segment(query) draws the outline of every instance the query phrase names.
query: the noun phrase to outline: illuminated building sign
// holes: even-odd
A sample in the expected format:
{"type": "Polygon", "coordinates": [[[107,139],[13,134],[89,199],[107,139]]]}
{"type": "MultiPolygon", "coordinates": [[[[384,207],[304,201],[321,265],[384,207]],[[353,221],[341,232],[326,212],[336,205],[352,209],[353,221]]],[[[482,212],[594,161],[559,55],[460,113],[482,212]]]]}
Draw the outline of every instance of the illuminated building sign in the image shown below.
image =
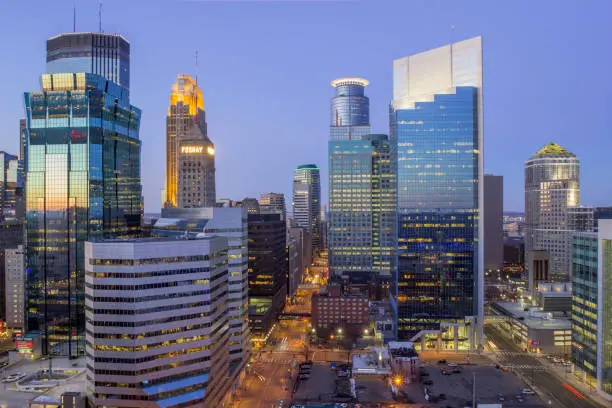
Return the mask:
{"type": "Polygon", "coordinates": [[[181,146],[181,153],[188,154],[201,154],[204,150],[204,146],[181,146]]]}
{"type": "MultiPolygon", "coordinates": [[[[204,153],[204,146],[198,145],[194,145],[190,146],[181,146],[181,153],[184,154],[200,154],[204,153]]],[[[212,146],[208,146],[207,148],[206,146],[206,151],[209,155],[213,156],[215,154],[215,150],[212,146]]]]}
{"type": "Polygon", "coordinates": [[[17,339],[15,343],[17,349],[19,353],[26,353],[28,354],[33,352],[34,348],[34,343],[33,339],[25,337],[24,337],[17,339]]]}

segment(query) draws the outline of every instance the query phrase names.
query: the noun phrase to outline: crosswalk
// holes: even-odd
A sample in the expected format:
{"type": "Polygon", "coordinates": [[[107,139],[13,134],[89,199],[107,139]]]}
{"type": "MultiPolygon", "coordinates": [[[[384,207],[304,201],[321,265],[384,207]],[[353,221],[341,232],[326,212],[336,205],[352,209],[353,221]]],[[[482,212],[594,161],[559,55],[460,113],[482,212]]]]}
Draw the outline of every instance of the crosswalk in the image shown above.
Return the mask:
{"type": "Polygon", "coordinates": [[[287,365],[291,364],[293,360],[289,359],[281,359],[269,358],[267,359],[259,359],[255,362],[258,363],[271,363],[278,364],[287,365]]]}

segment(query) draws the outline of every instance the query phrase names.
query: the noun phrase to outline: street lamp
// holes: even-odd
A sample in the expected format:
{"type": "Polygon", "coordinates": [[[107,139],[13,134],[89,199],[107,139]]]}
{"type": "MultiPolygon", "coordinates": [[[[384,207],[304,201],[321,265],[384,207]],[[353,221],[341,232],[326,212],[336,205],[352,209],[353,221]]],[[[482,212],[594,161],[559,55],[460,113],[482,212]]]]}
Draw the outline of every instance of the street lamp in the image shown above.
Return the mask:
{"type": "Polygon", "coordinates": [[[342,328],[338,328],[337,330],[338,334],[342,334],[342,328]]]}
{"type": "Polygon", "coordinates": [[[396,386],[398,386],[402,384],[402,378],[399,376],[395,376],[397,377],[394,377],[393,381],[396,386]]]}
{"type": "Polygon", "coordinates": [[[364,335],[367,336],[369,335],[369,330],[367,329],[364,330],[364,335]]]}

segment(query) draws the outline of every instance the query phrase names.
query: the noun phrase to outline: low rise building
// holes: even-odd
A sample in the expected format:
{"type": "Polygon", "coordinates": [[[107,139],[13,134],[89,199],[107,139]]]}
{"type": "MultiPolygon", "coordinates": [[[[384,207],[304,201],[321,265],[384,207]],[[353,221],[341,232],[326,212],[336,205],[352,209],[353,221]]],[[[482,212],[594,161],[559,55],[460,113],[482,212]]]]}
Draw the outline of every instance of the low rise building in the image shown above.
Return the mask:
{"type": "Polygon", "coordinates": [[[113,240],[85,243],[85,286],[87,387],[92,407],[116,406],[145,408],[196,405],[220,407],[226,406],[232,385],[229,368],[228,261],[228,243],[225,237],[207,237],[198,239],[156,238],[113,240]]]}
{"type": "Polygon", "coordinates": [[[343,293],[341,285],[337,284],[332,284],[322,289],[320,293],[312,296],[311,308],[312,324],[320,338],[335,337],[340,335],[346,339],[360,337],[369,324],[370,303],[368,298],[362,294],[354,295],[343,293]]]}
{"type": "Polygon", "coordinates": [[[527,303],[519,301],[516,302],[495,302],[492,307],[507,319],[501,325],[509,337],[520,346],[523,351],[533,353],[556,354],[569,357],[571,342],[571,320],[567,318],[554,318],[551,312],[543,312],[540,308],[532,307],[527,303]]]}
{"type": "Polygon", "coordinates": [[[402,384],[408,384],[418,382],[420,378],[420,360],[412,342],[402,341],[392,341],[388,343],[392,375],[394,378],[399,377],[402,384]]]}
{"type": "Polygon", "coordinates": [[[557,316],[562,316],[569,317],[572,309],[572,286],[571,282],[539,282],[537,286],[536,297],[536,302],[543,312],[550,312],[557,316]]]}

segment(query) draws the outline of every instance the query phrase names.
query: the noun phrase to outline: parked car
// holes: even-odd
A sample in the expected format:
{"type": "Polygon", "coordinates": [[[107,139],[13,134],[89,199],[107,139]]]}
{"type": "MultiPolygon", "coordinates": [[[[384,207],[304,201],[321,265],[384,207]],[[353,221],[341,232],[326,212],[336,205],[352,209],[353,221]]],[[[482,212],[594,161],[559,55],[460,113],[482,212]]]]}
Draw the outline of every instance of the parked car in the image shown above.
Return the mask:
{"type": "Polygon", "coordinates": [[[429,373],[425,371],[422,371],[421,374],[422,377],[428,377],[429,375],[429,373]]]}
{"type": "Polygon", "coordinates": [[[446,395],[444,393],[440,393],[442,394],[439,394],[438,398],[440,399],[438,400],[446,400],[446,395]]]}
{"type": "Polygon", "coordinates": [[[504,402],[505,400],[505,396],[503,394],[499,394],[499,395],[498,399],[500,403],[504,402]]]}
{"type": "Polygon", "coordinates": [[[305,380],[309,379],[310,375],[308,374],[300,374],[299,379],[301,380],[305,380]]]}
{"type": "Polygon", "coordinates": [[[455,363],[448,363],[447,366],[453,368],[459,366],[455,363]]]}
{"type": "Polygon", "coordinates": [[[423,381],[423,384],[426,385],[433,385],[433,381],[428,379],[427,379],[423,381]]]}
{"type": "Polygon", "coordinates": [[[516,401],[520,403],[524,402],[524,400],[523,396],[519,394],[519,396],[518,394],[515,398],[516,401]]]}
{"type": "Polygon", "coordinates": [[[441,364],[445,364],[447,363],[446,359],[441,359],[436,363],[441,364]]]}
{"type": "Polygon", "coordinates": [[[452,373],[458,374],[462,373],[462,370],[460,368],[456,368],[452,370],[452,373]]]}

